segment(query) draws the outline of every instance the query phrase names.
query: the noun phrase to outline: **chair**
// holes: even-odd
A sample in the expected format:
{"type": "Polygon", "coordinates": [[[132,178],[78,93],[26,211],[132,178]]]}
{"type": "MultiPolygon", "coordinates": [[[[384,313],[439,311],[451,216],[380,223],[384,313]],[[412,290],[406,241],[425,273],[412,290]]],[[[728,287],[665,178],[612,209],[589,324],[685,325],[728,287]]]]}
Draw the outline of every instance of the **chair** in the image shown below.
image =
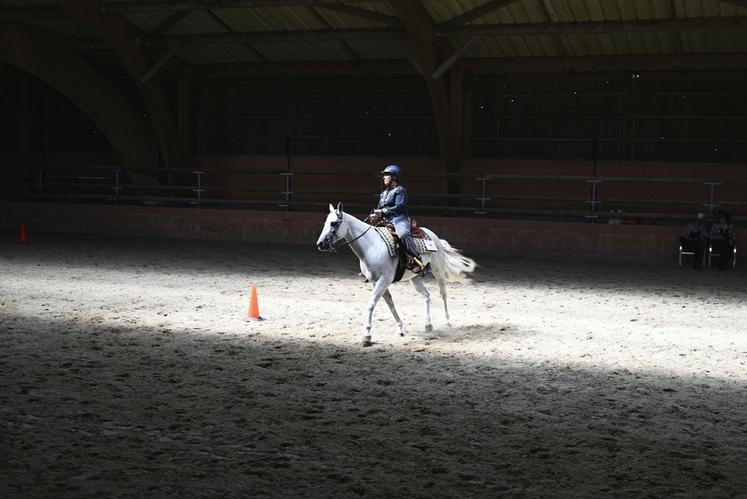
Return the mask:
{"type": "MultiPolygon", "coordinates": [[[[696,254],[695,250],[684,249],[682,243],[678,243],[677,260],[677,265],[682,268],[683,262],[683,257],[690,256],[694,258],[696,254]]],[[[702,256],[701,267],[705,265],[705,250],[702,256]]]]}
{"type": "MultiPolygon", "coordinates": [[[[708,249],[708,267],[710,268],[712,265],[712,257],[720,257],[720,253],[713,250],[713,244],[712,240],[709,240],[708,249]]],[[[731,268],[734,269],[736,265],[737,249],[736,244],[735,244],[732,251],[731,262],[731,268]]]]}

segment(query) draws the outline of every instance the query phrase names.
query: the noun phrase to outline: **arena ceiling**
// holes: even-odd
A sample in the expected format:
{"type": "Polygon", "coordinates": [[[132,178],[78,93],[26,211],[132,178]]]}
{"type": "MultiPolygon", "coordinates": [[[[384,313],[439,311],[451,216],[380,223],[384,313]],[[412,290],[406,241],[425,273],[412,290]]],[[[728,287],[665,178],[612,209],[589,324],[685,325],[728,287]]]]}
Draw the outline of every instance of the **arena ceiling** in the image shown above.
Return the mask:
{"type": "Polygon", "coordinates": [[[435,78],[457,66],[476,72],[496,73],[636,69],[733,69],[747,66],[747,0],[392,0],[388,1],[330,0],[151,0],[117,1],[73,0],[45,1],[0,0],[0,22],[36,27],[74,40],[80,53],[103,60],[111,46],[101,28],[106,19],[121,18],[138,34],[137,41],[150,63],[148,77],[160,71],[197,74],[209,77],[277,73],[287,74],[410,73],[416,71],[435,78]]]}
{"type": "MultiPolygon", "coordinates": [[[[165,76],[179,79],[179,107],[191,84],[205,79],[262,75],[420,74],[430,98],[444,172],[458,172],[463,149],[464,85],[470,74],[492,73],[510,75],[515,73],[680,70],[739,70],[747,68],[747,0],[268,0],[23,0],[0,0],[0,60],[38,77],[64,94],[100,127],[128,168],[141,170],[155,163],[150,126],[155,130],[163,163],[169,167],[190,164],[185,144],[189,112],[172,113],[169,99],[159,80],[165,76]],[[105,65],[112,71],[125,71],[136,85],[145,112],[135,109],[106,78],[105,65]]],[[[714,78],[724,78],[724,71],[714,71],[714,78]]]]}

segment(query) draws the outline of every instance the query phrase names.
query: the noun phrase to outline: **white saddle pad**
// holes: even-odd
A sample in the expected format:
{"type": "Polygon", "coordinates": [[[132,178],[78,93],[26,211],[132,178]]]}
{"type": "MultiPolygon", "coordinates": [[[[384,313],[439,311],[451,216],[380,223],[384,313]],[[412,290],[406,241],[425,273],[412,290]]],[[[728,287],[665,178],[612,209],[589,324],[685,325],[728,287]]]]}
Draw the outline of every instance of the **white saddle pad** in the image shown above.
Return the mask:
{"type": "MultiPolygon", "coordinates": [[[[397,256],[394,239],[389,230],[383,227],[374,227],[374,228],[385,242],[387,246],[390,256],[397,256]]],[[[414,241],[419,252],[421,254],[428,252],[437,252],[437,246],[433,240],[426,236],[426,238],[414,238],[414,241]]]]}

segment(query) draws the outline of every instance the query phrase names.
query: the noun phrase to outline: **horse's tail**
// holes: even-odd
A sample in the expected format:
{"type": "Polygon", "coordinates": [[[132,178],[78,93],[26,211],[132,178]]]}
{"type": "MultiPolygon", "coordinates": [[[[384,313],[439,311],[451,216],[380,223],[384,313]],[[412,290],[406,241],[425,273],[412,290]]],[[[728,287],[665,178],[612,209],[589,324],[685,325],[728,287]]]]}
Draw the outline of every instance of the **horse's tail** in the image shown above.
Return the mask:
{"type": "Polygon", "coordinates": [[[473,272],[477,265],[474,260],[461,254],[459,250],[451,246],[446,240],[438,238],[433,232],[428,229],[422,228],[430,237],[435,243],[438,249],[434,258],[439,260],[437,265],[443,273],[445,279],[451,281],[461,281],[466,279],[466,274],[473,272]]]}

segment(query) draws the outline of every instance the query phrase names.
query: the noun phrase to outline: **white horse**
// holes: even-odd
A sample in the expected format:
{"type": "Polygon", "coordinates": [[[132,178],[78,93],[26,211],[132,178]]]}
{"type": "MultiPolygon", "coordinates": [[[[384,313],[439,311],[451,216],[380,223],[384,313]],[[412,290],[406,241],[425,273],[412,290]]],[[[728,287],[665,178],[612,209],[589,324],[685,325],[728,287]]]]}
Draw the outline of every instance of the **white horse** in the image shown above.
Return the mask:
{"type": "MultiPolygon", "coordinates": [[[[405,327],[396,310],[388,287],[394,278],[399,258],[390,256],[388,247],[376,230],[372,230],[372,226],[344,212],[340,203],[335,209],[330,203],[328,215],[316,244],[319,251],[334,251],[336,242],[346,241],[337,247],[348,245],[360,261],[361,272],[373,285],[373,292],[369,301],[362,339],[362,344],[368,347],[371,343],[371,333],[373,311],[379,299],[383,297],[397,323],[397,333],[404,337],[405,327]]],[[[441,240],[430,230],[423,228],[428,237],[435,242],[437,251],[424,253],[421,258],[424,265],[430,264],[430,270],[438,283],[448,325],[449,317],[445,284],[447,280],[455,281],[464,279],[466,274],[473,271],[477,265],[473,260],[463,256],[445,240],[441,240]]],[[[433,330],[430,314],[430,295],[423,282],[423,275],[406,270],[402,280],[410,280],[417,291],[425,298],[425,330],[429,331],[433,330]]]]}

